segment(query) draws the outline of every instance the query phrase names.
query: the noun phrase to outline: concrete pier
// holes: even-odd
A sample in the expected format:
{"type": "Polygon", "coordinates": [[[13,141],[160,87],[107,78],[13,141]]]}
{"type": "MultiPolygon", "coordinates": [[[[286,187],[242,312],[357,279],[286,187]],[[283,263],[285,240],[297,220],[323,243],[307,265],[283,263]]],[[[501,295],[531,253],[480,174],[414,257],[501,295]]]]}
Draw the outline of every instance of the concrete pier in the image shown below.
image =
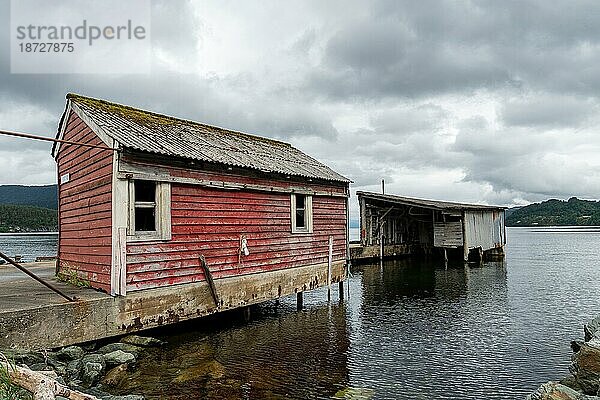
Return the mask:
{"type": "MultiPolygon", "coordinates": [[[[69,302],[11,266],[0,266],[0,348],[40,349],[58,347],[130,333],[203,316],[222,311],[258,303],[299,292],[314,289],[327,283],[328,263],[214,280],[219,296],[220,304],[216,307],[207,282],[177,285],[164,288],[143,290],[129,293],[123,297],[116,297],[88,288],[78,288],[56,280],[53,262],[25,264],[33,272],[50,282],[68,295],[77,297],[79,301],[69,302]]],[[[332,267],[332,282],[338,282],[345,278],[344,262],[335,262],[332,267]]]]}

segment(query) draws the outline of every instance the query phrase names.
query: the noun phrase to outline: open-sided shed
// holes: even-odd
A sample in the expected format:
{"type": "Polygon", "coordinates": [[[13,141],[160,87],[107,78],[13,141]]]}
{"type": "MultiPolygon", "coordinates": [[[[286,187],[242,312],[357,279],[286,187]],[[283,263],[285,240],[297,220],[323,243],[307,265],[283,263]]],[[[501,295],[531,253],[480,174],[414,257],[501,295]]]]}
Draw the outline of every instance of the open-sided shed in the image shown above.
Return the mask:
{"type": "Polygon", "coordinates": [[[365,249],[364,254],[379,254],[378,250],[383,244],[384,254],[398,253],[405,254],[418,252],[430,254],[437,248],[446,250],[451,249],[461,249],[463,258],[467,260],[471,250],[480,250],[486,255],[503,256],[506,239],[503,207],[429,200],[359,191],[357,192],[360,208],[361,246],[365,249]],[[369,251],[373,246],[378,249],[369,251]]]}

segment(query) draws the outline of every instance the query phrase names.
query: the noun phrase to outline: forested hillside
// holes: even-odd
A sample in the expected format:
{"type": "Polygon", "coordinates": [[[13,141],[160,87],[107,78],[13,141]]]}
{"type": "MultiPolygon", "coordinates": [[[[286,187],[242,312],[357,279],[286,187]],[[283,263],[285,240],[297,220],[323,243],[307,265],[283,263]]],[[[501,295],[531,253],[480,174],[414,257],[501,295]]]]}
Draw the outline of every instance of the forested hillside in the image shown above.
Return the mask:
{"type": "Polygon", "coordinates": [[[0,233],[13,232],[32,232],[57,231],[57,211],[45,208],[21,205],[0,205],[0,233]]]}
{"type": "Polygon", "coordinates": [[[600,225],[600,202],[596,201],[582,200],[572,197],[568,201],[553,199],[539,203],[535,203],[516,210],[507,217],[506,222],[507,226],[550,226],[573,225],[600,225]]]}
{"type": "Polygon", "coordinates": [[[27,205],[51,209],[57,209],[57,185],[32,186],[14,185],[2,185],[0,188],[0,204],[8,204],[27,205]]]}

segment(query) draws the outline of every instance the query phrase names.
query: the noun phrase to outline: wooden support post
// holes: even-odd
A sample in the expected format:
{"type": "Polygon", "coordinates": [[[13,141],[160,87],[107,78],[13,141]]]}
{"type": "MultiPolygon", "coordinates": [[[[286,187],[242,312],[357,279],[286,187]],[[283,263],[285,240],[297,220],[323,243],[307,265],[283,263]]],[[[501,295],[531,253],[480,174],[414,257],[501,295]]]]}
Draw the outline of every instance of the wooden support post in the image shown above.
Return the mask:
{"type": "Polygon", "coordinates": [[[243,307],[242,311],[243,313],[243,317],[245,322],[249,322],[251,317],[251,310],[249,306],[245,306],[247,307],[243,307]]]}
{"type": "Polygon", "coordinates": [[[297,291],[297,310],[299,310],[299,311],[303,309],[303,292],[299,291],[298,293],[297,291]]]}
{"type": "Polygon", "coordinates": [[[384,252],[384,236],[382,233],[380,236],[380,266],[383,266],[384,252]]]}
{"type": "Polygon", "coordinates": [[[333,250],[333,236],[329,236],[328,247],[329,245],[328,262],[328,274],[327,278],[328,290],[328,301],[332,300],[331,299],[331,290],[332,272],[333,250]]]}
{"type": "Polygon", "coordinates": [[[444,260],[445,268],[449,267],[448,266],[448,259],[447,250],[444,246],[443,250],[444,254],[444,260]]]}
{"type": "Polygon", "coordinates": [[[464,262],[468,262],[469,251],[466,227],[466,214],[463,210],[462,215],[462,223],[463,243],[463,256],[464,262]]]}
{"type": "Polygon", "coordinates": [[[339,286],[339,300],[342,301],[343,301],[344,297],[344,281],[340,280],[338,284],[339,286]]]}

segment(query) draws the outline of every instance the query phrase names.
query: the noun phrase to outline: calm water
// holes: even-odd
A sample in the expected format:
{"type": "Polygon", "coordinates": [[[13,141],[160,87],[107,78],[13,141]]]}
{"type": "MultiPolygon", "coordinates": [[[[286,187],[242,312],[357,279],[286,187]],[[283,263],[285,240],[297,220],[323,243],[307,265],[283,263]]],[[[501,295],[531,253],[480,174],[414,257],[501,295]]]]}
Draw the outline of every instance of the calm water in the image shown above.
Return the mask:
{"type": "Polygon", "coordinates": [[[58,235],[56,233],[14,234],[8,234],[0,233],[0,251],[10,257],[17,255],[21,255],[23,261],[33,261],[36,257],[43,256],[55,256],[56,252],[58,235]]]}
{"type": "MultiPolygon", "coordinates": [[[[544,229],[510,228],[506,263],[489,263],[482,267],[451,266],[446,270],[440,265],[409,261],[354,267],[346,289],[347,301],[339,303],[336,285],[331,303],[327,302],[325,289],[305,294],[305,310],[296,312],[294,298],[284,298],[277,307],[273,301],[254,309],[252,321],[244,323],[238,311],[151,333],[162,337],[170,343],[165,348],[152,350],[139,361],[137,367],[115,392],[142,393],[151,398],[190,399],[330,398],[334,396],[358,399],[521,399],[544,381],[562,378],[567,372],[570,355],[569,341],[582,336],[582,324],[599,313],[600,265],[600,228],[544,229]]],[[[54,239],[34,236],[30,245],[12,250],[28,256],[53,254],[54,239]]],[[[5,248],[22,241],[0,235],[0,247],[5,248]]]]}
{"type": "Polygon", "coordinates": [[[233,398],[238,399],[281,398],[329,398],[333,397],[389,399],[521,399],[544,381],[560,378],[566,374],[570,356],[569,341],[582,336],[581,325],[598,312],[598,290],[600,286],[600,234],[599,230],[575,231],[510,228],[506,263],[489,263],[482,267],[452,266],[447,270],[437,265],[409,261],[354,267],[346,292],[350,298],[344,303],[337,302],[337,289],[330,304],[326,300],[326,291],[320,290],[305,295],[305,310],[296,312],[294,298],[285,298],[279,306],[269,303],[256,308],[251,322],[245,324],[237,313],[197,321],[165,331],[153,332],[170,342],[164,349],[154,350],[141,360],[136,371],[120,387],[121,392],[143,393],[151,398],[233,398]]]}

